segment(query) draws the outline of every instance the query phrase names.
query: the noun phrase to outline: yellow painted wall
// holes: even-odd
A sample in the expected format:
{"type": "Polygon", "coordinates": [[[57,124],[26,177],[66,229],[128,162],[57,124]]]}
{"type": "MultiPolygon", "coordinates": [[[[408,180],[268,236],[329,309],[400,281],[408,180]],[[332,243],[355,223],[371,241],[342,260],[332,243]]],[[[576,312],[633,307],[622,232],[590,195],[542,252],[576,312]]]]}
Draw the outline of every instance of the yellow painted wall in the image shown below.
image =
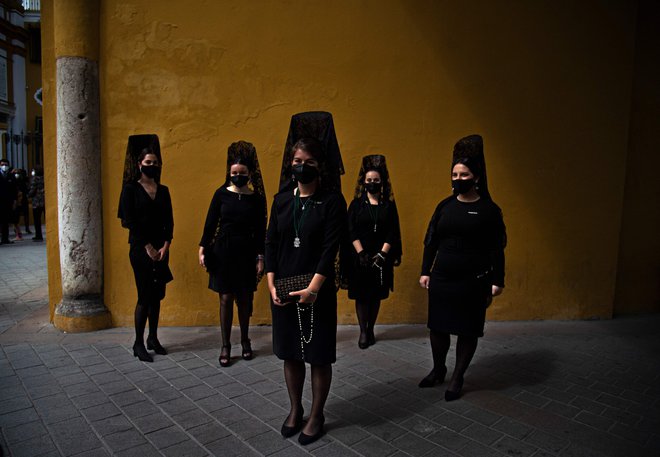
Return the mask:
{"type": "MultiPolygon", "coordinates": [[[[176,226],[170,260],[175,279],[168,287],[161,320],[164,325],[210,325],[218,322],[217,296],[206,288],[207,275],[197,264],[197,246],[210,198],[224,177],[227,145],[241,138],[256,144],[270,201],[276,187],[290,116],[305,110],[332,111],[347,173],[343,181],[345,197],[351,198],[361,156],[375,152],[387,155],[401,217],[404,246],[403,264],[396,271],[396,292],[382,305],[380,322],[426,322],[426,293],[417,286],[425,228],[437,202],[448,194],[451,150],[456,139],[474,132],[484,135],[491,193],[503,209],[508,229],[507,289],[489,310],[489,319],[606,318],[612,315],[624,186],[632,82],[636,7],[629,1],[586,1],[560,5],[552,1],[473,1],[467,2],[346,0],[329,2],[301,0],[196,2],[193,10],[177,1],[101,1],[100,22],[101,123],[103,162],[105,301],[117,326],[131,326],[136,294],[128,258],[127,233],[116,218],[127,136],[149,132],[159,135],[164,162],[162,181],[171,188],[176,226]]],[[[267,289],[262,283],[255,299],[254,324],[270,321],[267,289]]],[[[339,322],[355,323],[353,305],[341,291],[339,322]]],[[[51,282],[51,306],[57,302],[58,282],[51,282]]],[[[57,249],[49,238],[49,260],[53,260],[57,249]]],[[[54,175],[47,174],[49,187],[54,189],[54,175]]]]}

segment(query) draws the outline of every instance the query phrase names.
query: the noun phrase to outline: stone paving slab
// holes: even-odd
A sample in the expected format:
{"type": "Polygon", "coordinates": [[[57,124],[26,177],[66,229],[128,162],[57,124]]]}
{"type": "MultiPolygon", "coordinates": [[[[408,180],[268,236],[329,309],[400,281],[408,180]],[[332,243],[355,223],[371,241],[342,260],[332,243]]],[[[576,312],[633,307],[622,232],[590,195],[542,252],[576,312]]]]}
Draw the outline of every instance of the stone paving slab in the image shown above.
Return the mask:
{"type": "MultiPolygon", "coordinates": [[[[154,364],[140,362],[131,355],[132,330],[113,329],[87,334],[63,334],[49,324],[44,287],[34,288],[32,280],[15,278],[31,274],[11,266],[24,261],[37,277],[44,277],[44,245],[18,244],[0,248],[0,444],[5,455],[16,456],[183,456],[230,455],[249,456],[559,456],[660,456],[660,314],[607,321],[531,322],[489,322],[466,380],[463,398],[449,404],[442,399],[446,385],[420,390],[416,384],[430,369],[431,359],[426,328],[418,325],[378,326],[376,345],[366,350],[358,350],[356,326],[340,326],[338,333],[338,357],[326,413],[326,436],[304,448],[294,439],[283,439],[278,432],[289,405],[280,362],[272,353],[269,327],[255,327],[250,330],[256,357],[244,362],[236,352],[229,368],[218,367],[219,335],[217,328],[163,328],[160,339],[171,352],[166,356],[155,356],[154,364]]],[[[304,409],[311,410],[309,379],[305,388],[304,409]]],[[[454,345],[447,364],[454,366],[454,345]]]]}

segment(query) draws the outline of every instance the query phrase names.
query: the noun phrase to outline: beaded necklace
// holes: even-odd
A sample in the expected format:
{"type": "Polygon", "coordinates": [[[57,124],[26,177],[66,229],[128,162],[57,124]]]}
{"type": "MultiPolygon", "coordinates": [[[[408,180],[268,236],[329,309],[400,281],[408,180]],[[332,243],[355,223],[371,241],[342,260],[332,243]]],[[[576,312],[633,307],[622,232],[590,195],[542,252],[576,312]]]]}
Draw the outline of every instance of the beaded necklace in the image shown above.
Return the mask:
{"type": "Polygon", "coordinates": [[[368,209],[370,215],[374,225],[373,228],[373,232],[377,232],[377,225],[380,206],[380,202],[376,205],[372,205],[367,197],[367,201],[366,201],[368,209]],[[376,206],[375,210],[372,210],[372,206],[376,206]]]}
{"type": "Polygon", "coordinates": [[[305,356],[304,348],[305,344],[310,344],[312,340],[313,335],[314,321],[314,304],[310,303],[308,307],[301,307],[300,303],[296,303],[298,322],[300,333],[300,337],[301,351],[304,361],[304,354],[305,356]],[[303,328],[301,315],[301,311],[304,311],[308,309],[310,312],[310,325],[309,336],[310,337],[306,338],[303,332],[303,328]]]}

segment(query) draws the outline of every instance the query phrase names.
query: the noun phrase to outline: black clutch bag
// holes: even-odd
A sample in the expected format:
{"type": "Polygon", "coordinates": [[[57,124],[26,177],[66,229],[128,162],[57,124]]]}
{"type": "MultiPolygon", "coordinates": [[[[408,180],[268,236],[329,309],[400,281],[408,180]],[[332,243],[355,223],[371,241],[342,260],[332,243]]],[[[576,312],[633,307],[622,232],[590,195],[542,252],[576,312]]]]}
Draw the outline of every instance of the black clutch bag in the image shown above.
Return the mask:
{"type": "Polygon", "coordinates": [[[281,303],[291,303],[297,301],[297,297],[291,296],[288,294],[291,292],[302,290],[308,287],[315,273],[304,274],[298,275],[275,279],[274,283],[276,290],[277,296],[281,303]]]}

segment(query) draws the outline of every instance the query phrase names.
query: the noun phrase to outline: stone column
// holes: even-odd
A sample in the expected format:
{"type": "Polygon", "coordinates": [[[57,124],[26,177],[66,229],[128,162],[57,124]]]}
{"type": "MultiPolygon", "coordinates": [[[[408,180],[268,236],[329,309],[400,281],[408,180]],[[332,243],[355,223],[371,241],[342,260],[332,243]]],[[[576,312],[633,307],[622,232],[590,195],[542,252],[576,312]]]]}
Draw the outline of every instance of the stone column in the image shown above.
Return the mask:
{"type": "Polygon", "coordinates": [[[103,267],[101,166],[98,55],[99,35],[99,0],[54,0],[54,24],[56,65],[57,165],[59,244],[63,299],[55,308],[54,323],[57,328],[71,332],[91,331],[109,327],[111,323],[110,315],[103,302],[103,267]]]}

